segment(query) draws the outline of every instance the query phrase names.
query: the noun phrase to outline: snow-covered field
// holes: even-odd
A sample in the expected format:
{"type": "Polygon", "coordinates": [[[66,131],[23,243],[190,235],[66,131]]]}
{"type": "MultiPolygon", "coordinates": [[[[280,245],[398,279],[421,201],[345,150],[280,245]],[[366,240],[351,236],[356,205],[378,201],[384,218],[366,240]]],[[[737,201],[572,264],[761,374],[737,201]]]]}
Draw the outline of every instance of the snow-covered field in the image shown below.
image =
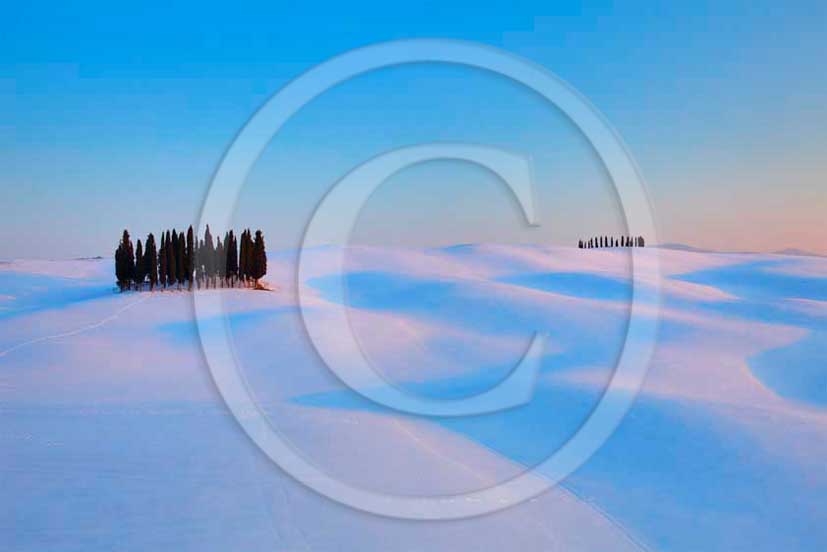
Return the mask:
{"type": "MultiPolygon", "coordinates": [[[[659,255],[663,276],[658,341],[645,385],[619,429],[592,459],[550,492],[498,513],[456,521],[423,522],[379,517],[342,506],[296,483],[255,447],[226,409],[207,369],[194,321],[193,296],[187,292],[114,293],[110,260],[0,262],[0,550],[488,550],[815,551],[827,548],[827,258],[797,256],[705,253],[649,248],[640,251],[644,263],[659,255]]],[[[333,303],[331,248],[310,251],[310,279],[296,284],[294,251],[270,254],[268,278],[280,291],[219,290],[228,313],[235,350],[249,387],[279,433],[302,455],[341,481],[378,492],[408,495],[449,495],[485,488],[534,467],[566,442],[599,402],[622,346],[628,321],[629,251],[482,245],[431,249],[354,248],[348,251],[347,298],[351,325],[372,365],[387,379],[409,391],[439,398],[456,398],[482,392],[507,376],[537,330],[550,334],[534,399],[524,407],[462,419],[408,416],[374,405],[342,384],[319,359],[306,334],[297,305],[297,284],[310,295],[309,317],[329,317],[333,303]]]]}

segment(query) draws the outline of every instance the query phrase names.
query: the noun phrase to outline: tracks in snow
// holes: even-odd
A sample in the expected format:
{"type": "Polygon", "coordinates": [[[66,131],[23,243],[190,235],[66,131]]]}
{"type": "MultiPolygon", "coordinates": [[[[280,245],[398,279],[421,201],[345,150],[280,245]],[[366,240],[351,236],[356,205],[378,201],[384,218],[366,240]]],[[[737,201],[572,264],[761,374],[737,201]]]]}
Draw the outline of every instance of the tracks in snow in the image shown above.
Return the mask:
{"type": "MultiPolygon", "coordinates": [[[[619,532],[631,547],[642,552],[652,552],[650,548],[638,539],[618,520],[598,505],[580,495],[562,482],[554,486],[572,500],[584,506],[602,518],[619,532]]],[[[394,419],[394,424],[422,448],[432,454],[446,460],[473,475],[482,482],[493,485],[497,483],[484,476],[466,464],[454,458],[450,458],[439,451],[438,447],[431,445],[424,439],[418,436],[404,425],[401,421],[394,419]]],[[[499,457],[502,456],[489,447],[480,443],[474,442],[474,444],[482,447],[499,457]]]]}
{"type": "Polygon", "coordinates": [[[22,348],[51,340],[69,337],[76,335],[101,327],[115,319],[120,315],[138,304],[142,303],[149,299],[148,295],[132,302],[117,310],[113,313],[96,322],[68,331],[41,337],[19,343],[7,349],[0,352],[0,358],[4,357],[8,354],[22,348]]]}

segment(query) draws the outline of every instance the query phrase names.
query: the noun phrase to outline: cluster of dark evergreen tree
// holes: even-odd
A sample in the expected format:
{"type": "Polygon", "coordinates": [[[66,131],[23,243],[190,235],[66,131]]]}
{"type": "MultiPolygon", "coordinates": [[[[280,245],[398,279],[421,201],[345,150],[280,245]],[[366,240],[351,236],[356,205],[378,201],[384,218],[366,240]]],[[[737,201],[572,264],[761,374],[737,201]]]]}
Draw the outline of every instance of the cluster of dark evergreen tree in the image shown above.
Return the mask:
{"type": "Polygon", "coordinates": [[[208,225],[202,240],[196,240],[191,225],[186,233],[174,230],[162,232],[159,248],[152,232],[147,236],[145,246],[139,239],[134,250],[129,232],[125,229],[115,253],[115,267],[117,283],[122,291],[130,289],[142,290],[147,282],[151,291],[156,287],[186,289],[215,287],[258,286],[258,280],[266,274],[267,263],[264,239],[261,230],[256,230],[254,238],[249,229],[242,232],[239,240],[232,230],[224,234],[223,242],[219,236],[214,242],[208,225]]]}
{"type": "Polygon", "coordinates": [[[636,237],[626,236],[621,236],[616,238],[612,236],[598,236],[585,241],[580,239],[577,246],[581,249],[602,248],[613,247],[645,247],[645,239],[641,236],[636,237]]]}

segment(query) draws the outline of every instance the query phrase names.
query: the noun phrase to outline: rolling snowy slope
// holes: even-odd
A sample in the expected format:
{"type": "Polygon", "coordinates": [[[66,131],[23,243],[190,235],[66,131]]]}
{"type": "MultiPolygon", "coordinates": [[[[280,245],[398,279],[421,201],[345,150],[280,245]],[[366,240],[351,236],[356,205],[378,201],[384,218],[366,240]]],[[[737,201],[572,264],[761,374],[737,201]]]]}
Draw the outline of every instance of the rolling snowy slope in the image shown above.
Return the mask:
{"type": "MultiPolygon", "coordinates": [[[[647,316],[660,318],[659,334],[648,377],[636,402],[618,430],[588,462],[549,493],[500,512],[460,521],[422,522],[376,517],[335,503],[298,484],[261,453],[232,418],[210,376],[195,327],[192,295],[182,291],[115,293],[109,260],[0,262],[0,510],[0,547],[12,550],[453,550],[457,549],[727,551],[819,550],[827,548],[825,493],[827,485],[827,259],[806,256],[725,254],[646,248],[639,262],[661,261],[663,301],[647,305],[647,316]]],[[[223,299],[236,354],[249,387],[275,429],[312,463],[343,482],[382,493],[443,496],[485,488],[531,469],[564,444],[586,420],[602,396],[626,337],[630,292],[628,251],[497,245],[472,245],[433,249],[354,248],[347,251],[346,297],[336,295],[331,248],[308,251],[310,278],[296,283],[294,250],[270,254],[268,278],[280,291],[209,290],[223,299]],[[516,409],[462,419],[408,416],[371,403],[344,385],[322,362],[309,341],[298,310],[297,285],[309,296],[308,316],[325,320],[338,302],[347,305],[351,326],[364,352],[381,376],[409,392],[445,399],[476,395],[508,376],[536,330],[550,335],[532,402],[516,409]]]]}

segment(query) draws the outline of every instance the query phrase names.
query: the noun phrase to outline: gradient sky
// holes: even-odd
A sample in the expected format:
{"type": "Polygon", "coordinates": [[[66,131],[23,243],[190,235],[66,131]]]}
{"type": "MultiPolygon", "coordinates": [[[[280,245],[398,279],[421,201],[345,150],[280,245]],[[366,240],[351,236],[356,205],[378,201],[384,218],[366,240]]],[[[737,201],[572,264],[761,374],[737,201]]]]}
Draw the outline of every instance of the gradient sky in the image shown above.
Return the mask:
{"type": "MultiPolygon", "coordinates": [[[[803,2],[794,7],[776,2],[694,3],[690,9],[663,4],[593,3],[588,9],[545,2],[492,2],[379,4],[354,5],[277,2],[249,9],[238,5],[206,6],[202,3],[7,6],[0,27],[0,162],[1,167],[0,258],[110,255],[124,226],[140,237],[172,225],[181,228],[195,221],[213,171],[236,133],[262,103],[286,83],[314,65],[356,47],[393,39],[437,37],[471,40],[498,47],[544,65],[586,95],[622,135],[640,167],[652,198],[660,242],[681,242],[715,249],[768,251],[795,247],[827,254],[827,82],[826,6],[820,2],[803,2]]],[[[381,70],[341,84],[308,105],[275,137],[250,176],[235,213],[240,224],[264,229],[270,248],[295,247],[316,204],[328,188],[352,167],[394,147],[437,140],[466,141],[500,146],[530,154],[535,161],[541,228],[526,229],[503,185],[480,168],[457,162],[433,162],[410,168],[392,178],[367,204],[353,236],[356,242],[418,245],[486,241],[572,244],[580,235],[623,231],[623,217],[604,171],[580,133],[557,111],[526,90],[496,75],[460,67],[426,64],[381,70]]]]}

